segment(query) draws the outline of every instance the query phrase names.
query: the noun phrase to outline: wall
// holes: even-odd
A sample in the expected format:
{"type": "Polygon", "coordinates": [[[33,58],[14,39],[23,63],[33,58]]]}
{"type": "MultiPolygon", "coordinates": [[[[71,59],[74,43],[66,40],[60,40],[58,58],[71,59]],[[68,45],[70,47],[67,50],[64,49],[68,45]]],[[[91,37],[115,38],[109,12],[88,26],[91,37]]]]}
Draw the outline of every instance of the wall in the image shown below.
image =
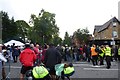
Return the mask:
{"type": "Polygon", "coordinates": [[[119,25],[118,22],[116,27],[112,27],[114,26],[111,24],[110,25],[108,28],[98,33],[95,33],[95,37],[94,35],[95,39],[99,40],[103,40],[107,39],[111,40],[112,38],[112,32],[113,30],[117,31],[118,35],[118,38],[114,38],[116,39],[120,39],[120,23],[119,25]]]}

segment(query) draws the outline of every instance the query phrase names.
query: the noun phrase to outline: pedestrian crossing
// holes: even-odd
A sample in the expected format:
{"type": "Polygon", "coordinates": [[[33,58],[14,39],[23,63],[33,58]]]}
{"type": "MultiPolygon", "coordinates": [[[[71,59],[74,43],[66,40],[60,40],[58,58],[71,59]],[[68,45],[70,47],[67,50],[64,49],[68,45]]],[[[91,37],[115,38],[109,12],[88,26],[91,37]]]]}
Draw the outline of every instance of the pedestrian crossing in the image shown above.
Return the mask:
{"type": "MultiPolygon", "coordinates": [[[[108,69],[106,69],[106,64],[104,65],[100,65],[94,66],[90,63],[86,62],[77,62],[73,63],[74,68],[75,67],[79,67],[83,69],[84,70],[95,70],[93,71],[98,70],[119,70],[118,67],[118,65],[114,63],[112,63],[112,66],[116,66],[116,67],[108,69]]],[[[20,69],[22,67],[20,66],[10,66],[11,69],[20,69]]],[[[4,66],[7,68],[9,68],[9,66],[4,66]]]]}
{"type": "MultiPolygon", "coordinates": [[[[76,62],[78,63],[73,63],[74,68],[75,66],[75,71],[74,75],[71,76],[71,78],[75,78],[75,80],[76,80],[77,77],[78,79],[85,78],[102,78],[100,77],[105,78],[111,78],[109,77],[114,78],[118,77],[118,69],[119,71],[118,66],[115,62],[113,63],[112,64],[112,65],[110,69],[106,69],[106,64],[101,66],[97,65],[99,66],[93,66],[92,63],[86,62],[76,62]]],[[[10,74],[11,72],[10,77],[14,78],[12,77],[19,77],[19,74],[15,75],[17,74],[13,74],[16,72],[19,73],[21,68],[21,66],[16,64],[12,64],[10,67],[10,74]]],[[[9,72],[9,66],[7,65],[5,67],[8,75],[9,72]]]]}
{"type": "Polygon", "coordinates": [[[79,63],[75,64],[77,63],[73,63],[74,67],[79,67],[83,70],[90,71],[118,71],[119,69],[118,68],[118,64],[115,62],[110,63],[112,64],[112,65],[110,69],[106,69],[106,64],[104,65],[99,65],[93,66],[92,63],[84,62],[80,63],[82,62],[79,63]]]}

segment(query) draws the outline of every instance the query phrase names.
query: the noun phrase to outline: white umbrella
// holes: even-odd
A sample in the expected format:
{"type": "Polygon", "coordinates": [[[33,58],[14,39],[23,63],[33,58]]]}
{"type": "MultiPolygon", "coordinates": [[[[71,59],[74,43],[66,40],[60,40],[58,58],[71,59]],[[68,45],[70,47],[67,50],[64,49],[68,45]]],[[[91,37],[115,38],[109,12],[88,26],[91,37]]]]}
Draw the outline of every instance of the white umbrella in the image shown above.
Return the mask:
{"type": "Polygon", "coordinates": [[[4,44],[5,46],[10,45],[10,46],[13,45],[14,42],[15,46],[24,46],[25,44],[19,41],[13,40],[11,40],[4,44]]]}

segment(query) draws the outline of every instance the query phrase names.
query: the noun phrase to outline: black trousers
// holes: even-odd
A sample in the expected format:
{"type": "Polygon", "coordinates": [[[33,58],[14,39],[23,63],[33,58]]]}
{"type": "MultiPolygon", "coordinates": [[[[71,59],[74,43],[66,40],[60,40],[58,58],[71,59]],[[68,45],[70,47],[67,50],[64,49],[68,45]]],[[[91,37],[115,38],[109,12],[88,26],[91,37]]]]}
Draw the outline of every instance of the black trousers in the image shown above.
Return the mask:
{"type": "Polygon", "coordinates": [[[14,63],[15,62],[17,62],[18,58],[18,56],[17,55],[13,56],[14,63]]]}
{"type": "Polygon", "coordinates": [[[103,64],[104,57],[100,56],[99,55],[100,59],[100,65],[104,65],[104,62],[103,64]]]}
{"type": "Polygon", "coordinates": [[[120,55],[118,55],[118,59],[120,62],[120,55]]]}
{"type": "Polygon", "coordinates": [[[98,56],[96,55],[94,56],[92,56],[92,60],[93,66],[98,65],[98,56]]]}
{"type": "Polygon", "coordinates": [[[106,58],[107,68],[110,68],[111,64],[111,56],[106,56],[106,58]]]}

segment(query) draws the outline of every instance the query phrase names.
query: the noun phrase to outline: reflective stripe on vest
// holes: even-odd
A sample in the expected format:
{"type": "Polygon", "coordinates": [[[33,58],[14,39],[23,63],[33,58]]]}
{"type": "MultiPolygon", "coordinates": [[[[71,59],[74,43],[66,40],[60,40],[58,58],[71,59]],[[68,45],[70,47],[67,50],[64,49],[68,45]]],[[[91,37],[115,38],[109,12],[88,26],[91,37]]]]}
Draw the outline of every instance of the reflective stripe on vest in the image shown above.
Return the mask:
{"type": "Polygon", "coordinates": [[[64,69],[64,74],[70,74],[70,73],[74,72],[74,67],[68,67],[64,69]]]}
{"type": "Polygon", "coordinates": [[[118,50],[118,55],[120,55],[120,47],[118,50]]]}
{"type": "Polygon", "coordinates": [[[111,48],[110,47],[106,47],[105,55],[107,56],[111,56],[111,48]]]}
{"type": "Polygon", "coordinates": [[[39,78],[43,78],[47,75],[48,75],[49,72],[48,71],[44,66],[38,66],[34,67],[32,71],[34,78],[38,79],[39,78]]]}

